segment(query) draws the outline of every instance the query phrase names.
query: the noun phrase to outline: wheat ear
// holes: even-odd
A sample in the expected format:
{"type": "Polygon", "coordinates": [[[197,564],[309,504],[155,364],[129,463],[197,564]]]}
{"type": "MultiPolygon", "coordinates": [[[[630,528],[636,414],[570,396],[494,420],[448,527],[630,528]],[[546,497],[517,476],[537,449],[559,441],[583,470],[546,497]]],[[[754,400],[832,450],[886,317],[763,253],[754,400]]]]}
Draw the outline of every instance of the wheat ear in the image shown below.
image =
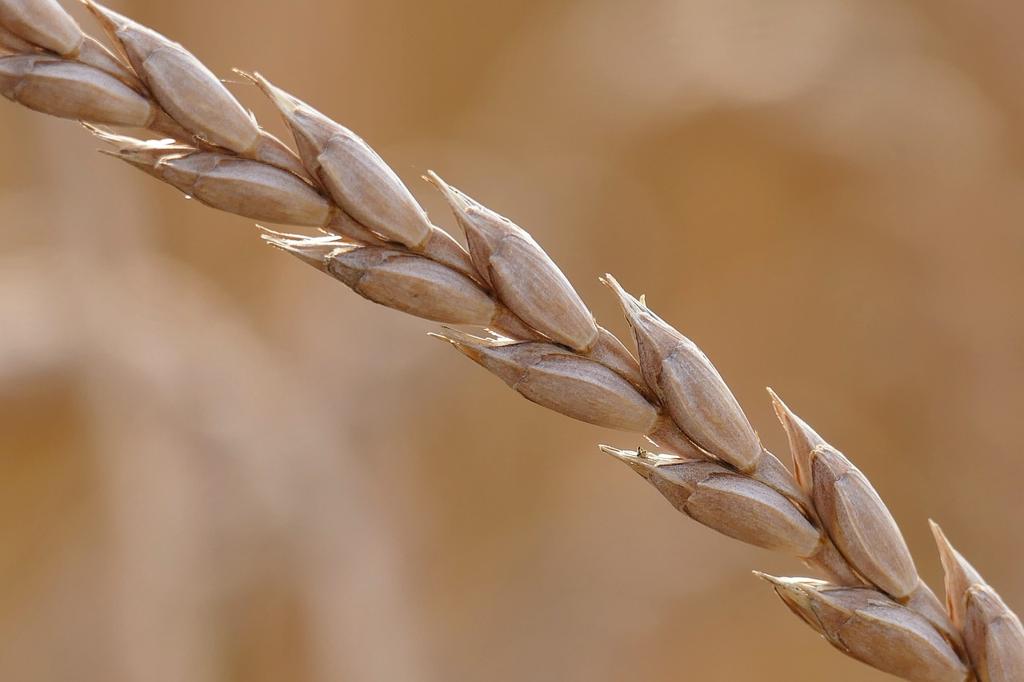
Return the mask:
{"type": "Polygon", "coordinates": [[[89,0],[84,0],[121,55],[117,57],[85,34],[55,0],[0,0],[0,90],[6,97],[38,111],[81,121],[111,148],[108,152],[213,207],[265,222],[322,229],[321,237],[264,231],[263,239],[339,280],[369,300],[428,320],[485,330],[475,335],[447,327],[436,334],[533,402],[575,419],[642,435],[664,454],[601,447],[647,479],[673,506],[696,521],[741,541],[794,555],[827,579],[763,577],[795,613],[845,654],[910,681],[1024,681],[1024,631],[1018,618],[933,525],[946,578],[945,605],[923,583],[892,515],[863,473],[771,393],[774,409],[788,435],[794,474],[763,446],[722,377],[699,348],[607,275],[603,279],[620,302],[637,348],[636,359],[617,338],[601,326],[551,258],[526,231],[431,174],[428,179],[443,193],[466,237],[468,250],[430,221],[407,187],[359,136],[256,74],[245,74],[277,107],[294,136],[297,153],[264,131],[219,80],[191,53],[158,33],[89,0]],[[111,133],[107,127],[142,129],[163,139],[148,140],[111,133]]]}

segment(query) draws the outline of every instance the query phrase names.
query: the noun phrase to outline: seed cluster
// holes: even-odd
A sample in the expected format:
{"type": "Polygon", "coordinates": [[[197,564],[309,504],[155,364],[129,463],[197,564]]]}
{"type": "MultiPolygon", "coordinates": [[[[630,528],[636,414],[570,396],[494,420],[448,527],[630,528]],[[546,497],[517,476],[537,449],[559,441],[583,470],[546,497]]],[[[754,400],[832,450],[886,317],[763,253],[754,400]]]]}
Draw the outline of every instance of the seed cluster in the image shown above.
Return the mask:
{"type": "Polygon", "coordinates": [[[427,179],[442,193],[465,235],[467,248],[434,224],[396,173],[358,135],[257,74],[242,74],[270,99],[290,128],[297,152],[265,131],[227,88],[189,51],[158,33],[89,0],[83,0],[112,41],[119,57],[85,34],[55,0],[0,0],[0,91],[7,98],[44,113],[80,121],[110,148],[109,153],[209,206],[263,222],[321,229],[319,237],[264,231],[263,239],[335,278],[374,303],[447,325],[438,335],[529,400],[574,419],[643,436],[664,454],[601,447],[649,481],[676,509],[709,528],[752,545],[789,553],[828,579],[765,577],[785,603],[835,647],[856,659],[909,680],[1007,682],[1024,681],[1024,629],[1017,617],[933,525],[946,577],[945,604],[922,582],[897,523],[865,475],[771,393],[775,411],[788,435],[794,474],[765,448],[723,378],[701,350],[607,274],[603,279],[618,300],[632,332],[637,356],[601,325],[554,261],[525,230],[430,173],[427,179]],[[107,131],[107,127],[139,129],[138,138],[107,131]],[[471,334],[451,326],[476,328],[471,334]]]}

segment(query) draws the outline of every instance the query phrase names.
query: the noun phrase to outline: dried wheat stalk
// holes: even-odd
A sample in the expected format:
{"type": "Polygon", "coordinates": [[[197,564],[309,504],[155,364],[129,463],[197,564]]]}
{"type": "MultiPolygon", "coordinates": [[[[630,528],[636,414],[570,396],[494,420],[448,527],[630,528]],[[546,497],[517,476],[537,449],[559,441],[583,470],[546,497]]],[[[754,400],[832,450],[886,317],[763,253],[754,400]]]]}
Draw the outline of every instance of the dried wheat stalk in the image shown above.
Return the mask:
{"type": "Polygon", "coordinates": [[[429,180],[443,193],[466,237],[468,250],[432,223],[408,189],[380,157],[354,133],[257,75],[244,74],[275,104],[293,134],[298,154],[264,131],[219,80],[191,53],[159,34],[89,0],[84,0],[121,55],[117,57],[84,33],[55,0],[0,0],[0,67],[0,89],[6,97],[38,111],[80,121],[113,148],[110,153],[212,207],[265,222],[319,228],[326,234],[315,237],[264,231],[263,239],[331,275],[371,301],[429,320],[487,330],[481,337],[446,327],[436,335],[496,375],[529,400],[577,420],[643,435],[666,455],[602,447],[649,481],[673,506],[700,523],[741,541],[794,555],[828,579],[765,577],[786,604],[839,650],[870,665],[909,680],[1007,682],[1024,680],[1024,630],[1020,621],[933,525],[946,577],[946,602],[943,606],[919,576],[897,524],[865,476],[772,393],[774,409],[789,438],[794,474],[763,446],[727,385],[702,351],[607,275],[603,279],[619,301],[635,338],[637,359],[595,318],[557,266],[527,232],[430,173],[429,180]],[[162,137],[152,141],[111,133],[105,127],[136,128],[162,137]]]}

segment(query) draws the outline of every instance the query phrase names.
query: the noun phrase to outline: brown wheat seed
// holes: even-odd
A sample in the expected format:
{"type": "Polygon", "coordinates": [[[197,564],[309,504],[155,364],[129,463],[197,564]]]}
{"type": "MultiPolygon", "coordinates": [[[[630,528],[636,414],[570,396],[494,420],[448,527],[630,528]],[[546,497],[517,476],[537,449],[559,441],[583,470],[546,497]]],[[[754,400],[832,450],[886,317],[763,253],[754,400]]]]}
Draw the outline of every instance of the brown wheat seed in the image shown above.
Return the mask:
{"type": "Polygon", "coordinates": [[[666,454],[601,447],[648,480],[674,507],[705,526],[749,544],[789,553],[828,579],[764,577],[788,606],[835,647],[860,661],[909,680],[1007,682],[1024,681],[1024,630],[1019,619],[932,524],[947,581],[944,605],[922,581],[896,522],[866,476],[771,393],[774,409],[788,436],[794,474],[763,446],[723,378],[700,349],[607,275],[604,279],[618,299],[635,338],[637,360],[594,316],[553,260],[526,231],[430,174],[466,235],[468,250],[431,222],[414,197],[388,165],[358,135],[257,75],[247,76],[273,102],[292,131],[297,153],[267,133],[196,56],[158,33],[89,0],[84,0],[124,59],[85,34],[55,0],[0,0],[0,67],[0,90],[7,98],[40,112],[81,121],[112,149],[107,152],[212,207],[264,222],[320,228],[329,234],[315,237],[264,231],[264,240],[329,274],[371,301],[432,321],[484,329],[481,336],[446,327],[438,335],[533,402],[575,419],[644,436],[666,454]],[[170,139],[148,140],[111,133],[99,126],[137,129],[170,139]]]}

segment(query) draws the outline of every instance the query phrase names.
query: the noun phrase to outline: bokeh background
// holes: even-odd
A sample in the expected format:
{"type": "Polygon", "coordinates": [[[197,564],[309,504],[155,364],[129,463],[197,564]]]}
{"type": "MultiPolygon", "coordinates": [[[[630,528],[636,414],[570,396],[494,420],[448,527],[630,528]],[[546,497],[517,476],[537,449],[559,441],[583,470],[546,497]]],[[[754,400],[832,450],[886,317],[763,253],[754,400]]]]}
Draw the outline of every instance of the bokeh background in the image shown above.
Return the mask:
{"type": "MultiPolygon", "coordinates": [[[[207,209],[94,150],[96,143],[77,126],[0,102],[0,665],[3,680],[103,682],[554,680],[886,680],[834,652],[785,609],[749,570],[801,574],[795,562],[720,537],[677,514],[639,478],[595,449],[598,441],[633,447],[635,439],[568,421],[531,405],[450,349],[424,336],[430,325],[369,304],[314,270],[262,245],[248,221],[207,209]]],[[[705,348],[727,379],[769,447],[785,452],[763,388],[769,384],[868,473],[902,524],[924,575],[937,587],[941,578],[925,520],[934,517],[1013,606],[1024,609],[1020,427],[1024,396],[1024,43],[1020,2],[849,0],[588,0],[516,3],[288,0],[112,0],[111,6],[183,42],[222,76],[235,66],[256,69],[361,133],[391,162],[442,226],[453,222],[419,175],[430,168],[521,223],[547,247],[608,327],[626,331],[597,275],[610,271],[705,348]]],[[[270,128],[282,130],[269,109],[248,87],[235,88],[270,128]]]]}

